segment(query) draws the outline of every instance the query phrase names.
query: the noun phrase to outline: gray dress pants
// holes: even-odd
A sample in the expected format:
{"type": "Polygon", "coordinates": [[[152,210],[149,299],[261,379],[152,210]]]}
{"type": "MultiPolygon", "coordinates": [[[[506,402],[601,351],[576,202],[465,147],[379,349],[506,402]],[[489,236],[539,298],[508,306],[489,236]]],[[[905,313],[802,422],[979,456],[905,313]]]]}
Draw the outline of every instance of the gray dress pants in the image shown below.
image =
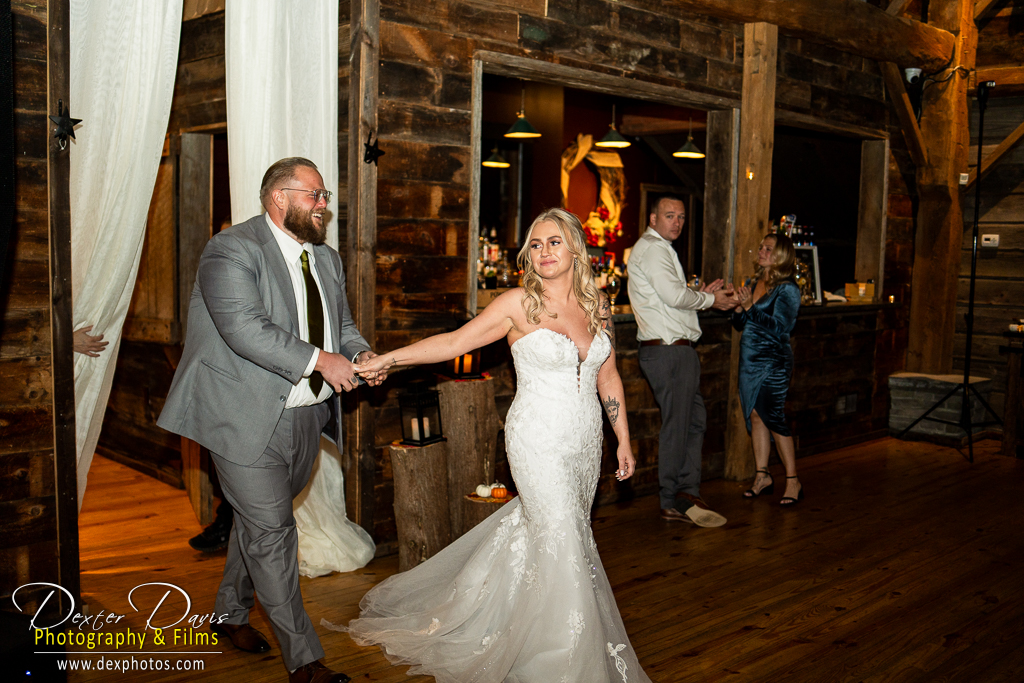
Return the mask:
{"type": "Polygon", "coordinates": [[[685,493],[699,497],[700,491],[703,439],[706,426],[706,413],[700,390],[700,361],[693,346],[658,346],[640,346],[638,354],[640,367],[652,390],[660,409],[662,422],[659,443],[659,479],[661,508],[666,509],[674,507],[683,511],[692,505],[684,499],[676,501],[676,493],[685,493]]]}
{"type": "Polygon", "coordinates": [[[298,541],[291,500],[302,491],[308,481],[319,450],[319,435],[331,414],[326,402],[315,405],[285,410],[265,451],[252,465],[244,466],[233,463],[215,453],[211,453],[220,478],[222,490],[235,511],[223,577],[215,602],[216,614],[228,614],[227,624],[247,624],[256,594],[268,615],[281,648],[285,666],[291,671],[325,656],[320,641],[304,608],[300,591],[297,555],[298,541]]]}

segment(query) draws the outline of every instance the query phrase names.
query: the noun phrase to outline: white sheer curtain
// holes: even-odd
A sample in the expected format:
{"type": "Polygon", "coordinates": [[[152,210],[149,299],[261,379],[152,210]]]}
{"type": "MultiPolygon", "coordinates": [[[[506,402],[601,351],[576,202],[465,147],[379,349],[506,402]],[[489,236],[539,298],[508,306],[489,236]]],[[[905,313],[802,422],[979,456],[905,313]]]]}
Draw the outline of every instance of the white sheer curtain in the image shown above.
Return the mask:
{"type": "Polygon", "coordinates": [[[227,0],[225,7],[225,53],[229,164],[232,222],[239,223],[263,211],[258,195],[262,177],[272,162],[285,157],[300,156],[308,158],[318,166],[326,188],[335,193],[328,207],[333,217],[328,233],[328,243],[337,249],[338,130],[338,0],[260,0],[227,0]]]}
{"type": "MultiPolygon", "coordinates": [[[[295,156],[307,157],[317,165],[327,188],[335,194],[328,206],[333,218],[328,228],[328,244],[337,249],[338,133],[338,0],[260,0],[227,0],[225,7],[225,53],[229,166],[232,218],[234,224],[263,212],[258,193],[265,170],[277,159],[295,156]]],[[[342,469],[338,449],[327,439],[322,437],[319,457],[308,486],[294,501],[296,526],[299,532],[299,562],[301,574],[312,577],[335,571],[349,571],[364,566],[373,556],[375,547],[368,533],[346,518],[342,469]]]]}
{"type": "Polygon", "coordinates": [[[175,79],[182,14],[182,0],[70,0],[70,106],[75,118],[82,118],[70,156],[70,190],[74,329],[93,324],[93,334],[101,333],[112,343],[97,359],[77,353],[74,360],[78,462],[78,502],[82,505],[88,472],[98,439],[115,367],[121,331],[134,288],[149,207],[163,147],[175,79]]]}

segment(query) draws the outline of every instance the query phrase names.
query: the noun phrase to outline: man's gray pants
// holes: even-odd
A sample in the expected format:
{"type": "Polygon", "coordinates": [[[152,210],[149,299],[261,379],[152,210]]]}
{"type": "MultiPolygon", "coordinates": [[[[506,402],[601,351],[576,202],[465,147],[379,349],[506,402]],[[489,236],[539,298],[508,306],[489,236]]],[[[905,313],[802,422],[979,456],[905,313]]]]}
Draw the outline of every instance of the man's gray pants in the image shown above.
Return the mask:
{"type": "Polygon", "coordinates": [[[246,624],[256,595],[268,615],[280,646],[286,668],[290,671],[324,657],[324,650],[303,605],[300,591],[297,554],[298,541],[291,500],[304,489],[319,451],[319,436],[331,413],[326,402],[315,405],[285,410],[264,453],[250,466],[237,465],[212,452],[223,491],[235,512],[222,582],[216,597],[215,610],[218,615],[227,614],[226,624],[246,624]]]}
{"type": "Polygon", "coordinates": [[[700,391],[700,364],[698,355],[692,346],[663,345],[659,346],[640,346],[638,354],[640,367],[652,390],[660,409],[662,422],[659,443],[659,470],[660,502],[663,509],[675,507],[683,512],[692,504],[684,499],[676,501],[676,493],[684,493],[699,497],[700,491],[703,439],[706,426],[706,412],[700,391]]]}

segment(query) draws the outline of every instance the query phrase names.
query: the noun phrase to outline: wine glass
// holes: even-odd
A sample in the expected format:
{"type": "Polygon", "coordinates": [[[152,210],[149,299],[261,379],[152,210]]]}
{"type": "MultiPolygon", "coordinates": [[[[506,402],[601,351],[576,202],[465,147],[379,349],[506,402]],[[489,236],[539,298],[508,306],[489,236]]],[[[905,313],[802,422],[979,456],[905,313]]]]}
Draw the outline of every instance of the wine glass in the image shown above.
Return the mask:
{"type": "Polygon", "coordinates": [[[609,273],[606,286],[606,291],[609,297],[610,306],[615,306],[615,301],[621,287],[621,281],[619,276],[614,273],[609,273]]]}

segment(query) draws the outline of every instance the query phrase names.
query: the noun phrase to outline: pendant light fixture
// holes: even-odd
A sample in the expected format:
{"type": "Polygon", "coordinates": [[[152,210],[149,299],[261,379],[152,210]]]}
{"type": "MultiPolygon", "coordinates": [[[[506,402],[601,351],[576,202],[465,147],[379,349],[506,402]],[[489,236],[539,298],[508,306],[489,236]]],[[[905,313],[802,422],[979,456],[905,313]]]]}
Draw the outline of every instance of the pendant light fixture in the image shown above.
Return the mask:
{"type": "Polygon", "coordinates": [[[706,155],[693,143],[692,132],[692,115],[690,118],[688,138],[685,144],[673,153],[673,157],[681,158],[698,159],[705,158],[706,155]]]}
{"type": "Polygon", "coordinates": [[[595,146],[605,148],[627,148],[632,144],[626,139],[616,130],[615,119],[615,104],[613,104],[612,111],[612,119],[609,132],[599,141],[595,143],[595,146]]]}
{"type": "Polygon", "coordinates": [[[497,147],[493,147],[491,156],[481,163],[483,166],[491,168],[509,168],[510,164],[498,151],[497,147]]]}
{"type": "Polygon", "coordinates": [[[517,115],[517,119],[503,136],[507,138],[521,139],[538,138],[542,136],[525,117],[525,86],[523,84],[520,110],[517,115]]]}

